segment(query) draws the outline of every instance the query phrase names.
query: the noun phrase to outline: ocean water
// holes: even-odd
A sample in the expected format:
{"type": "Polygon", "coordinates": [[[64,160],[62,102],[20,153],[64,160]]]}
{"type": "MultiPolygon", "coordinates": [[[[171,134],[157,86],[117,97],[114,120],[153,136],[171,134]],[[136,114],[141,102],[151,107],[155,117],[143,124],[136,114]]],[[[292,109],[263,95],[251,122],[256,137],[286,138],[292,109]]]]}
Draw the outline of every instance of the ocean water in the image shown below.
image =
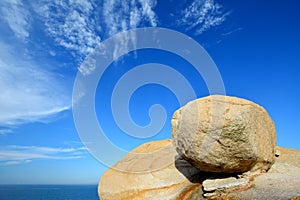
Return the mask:
{"type": "Polygon", "coordinates": [[[0,185],[0,200],[99,200],[97,193],[97,185],[0,185]]]}

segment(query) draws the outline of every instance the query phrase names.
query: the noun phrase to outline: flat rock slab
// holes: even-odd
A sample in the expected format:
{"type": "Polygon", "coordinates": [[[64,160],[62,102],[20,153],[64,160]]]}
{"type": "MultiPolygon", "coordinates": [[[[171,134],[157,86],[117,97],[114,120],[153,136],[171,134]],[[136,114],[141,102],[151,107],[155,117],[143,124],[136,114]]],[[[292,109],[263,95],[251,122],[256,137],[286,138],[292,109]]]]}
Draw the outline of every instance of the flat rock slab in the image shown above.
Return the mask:
{"type": "Polygon", "coordinates": [[[206,192],[211,192],[217,190],[224,190],[239,187],[243,187],[247,185],[249,181],[247,178],[242,178],[228,177],[230,178],[216,179],[208,179],[204,181],[203,180],[202,186],[203,184],[203,190],[206,192]]]}
{"type": "Polygon", "coordinates": [[[257,199],[258,200],[262,199],[267,200],[286,200],[293,197],[300,196],[300,175],[289,175],[277,173],[267,173],[260,176],[258,176],[253,182],[255,186],[254,187],[244,191],[235,194],[235,196],[242,200],[253,200],[257,199]]]}

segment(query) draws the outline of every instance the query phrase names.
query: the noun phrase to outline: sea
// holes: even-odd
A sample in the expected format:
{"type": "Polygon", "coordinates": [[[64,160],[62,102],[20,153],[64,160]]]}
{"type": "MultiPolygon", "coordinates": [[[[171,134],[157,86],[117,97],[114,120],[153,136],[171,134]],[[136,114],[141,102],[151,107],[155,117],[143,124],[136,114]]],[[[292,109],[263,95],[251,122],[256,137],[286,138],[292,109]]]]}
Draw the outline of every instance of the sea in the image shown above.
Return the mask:
{"type": "Polygon", "coordinates": [[[97,193],[97,185],[0,185],[0,200],[99,200],[97,193]]]}

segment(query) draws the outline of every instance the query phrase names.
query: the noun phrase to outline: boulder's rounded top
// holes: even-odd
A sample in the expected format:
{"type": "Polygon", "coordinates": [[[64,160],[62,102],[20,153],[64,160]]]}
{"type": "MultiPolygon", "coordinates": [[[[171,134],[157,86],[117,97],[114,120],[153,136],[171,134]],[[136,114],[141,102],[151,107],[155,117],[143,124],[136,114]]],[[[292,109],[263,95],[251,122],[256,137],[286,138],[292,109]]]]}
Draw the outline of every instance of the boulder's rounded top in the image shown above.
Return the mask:
{"type": "Polygon", "coordinates": [[[165,140],[153,141],[145,143],[139,146],[131,151],[133,153],[146,153],[148,154],[156,151],[162,149],[162,148],[172,144],[172,143],[171,139],[167,139],[165,140]]]}
{"type": "Polygon", "coordinates": [[[258,104],[253,101],[238,97],[233,96],[215,95],[210,95],[205,97],[199,98],[193,101],[191,101],[186,105],[191,104],[197,102],[199,103],[204,102],[214,102],[212,101],[223,102],[228,104],[243,105],[249,105],[254,106],[261,109],[265,110],[265,108],[258,104]]]}

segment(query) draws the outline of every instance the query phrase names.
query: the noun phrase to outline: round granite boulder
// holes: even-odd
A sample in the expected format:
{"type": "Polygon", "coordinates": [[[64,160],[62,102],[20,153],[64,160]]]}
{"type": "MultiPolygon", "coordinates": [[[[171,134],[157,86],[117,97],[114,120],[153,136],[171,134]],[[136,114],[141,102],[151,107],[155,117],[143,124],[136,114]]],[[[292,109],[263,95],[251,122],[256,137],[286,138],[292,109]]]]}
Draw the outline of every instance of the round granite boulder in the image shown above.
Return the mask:
{"type": "Polygon", "coordinates": [[[274,124],[272,120],[264,108],[250,101],[243,99],[234,97],[214,95],[192,101],[175,112],[172,119],[172,128],[173,144],[179,154],[197,168],[201,170],[209,172],[232,173],[239,173],[249,171],[258,171],[256,170],[266,171],[271,167],[274,162],[276,135],[274,124]]]}

